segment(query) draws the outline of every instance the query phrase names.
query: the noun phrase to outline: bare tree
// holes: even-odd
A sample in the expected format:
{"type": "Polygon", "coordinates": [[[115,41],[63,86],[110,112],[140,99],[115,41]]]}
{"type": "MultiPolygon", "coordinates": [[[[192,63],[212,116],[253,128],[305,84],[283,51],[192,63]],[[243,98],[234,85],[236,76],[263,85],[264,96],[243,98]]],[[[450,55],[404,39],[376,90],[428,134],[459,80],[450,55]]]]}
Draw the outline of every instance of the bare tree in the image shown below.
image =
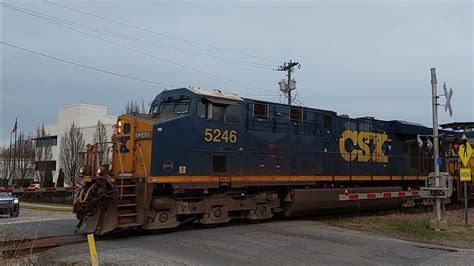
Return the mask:
{"type": "Polygon", "coordinates": [[[46,131],[43,123],[42,125],[37,127],[35,139],[36,139],[35,158],[36,162],[42,167],[36,167],[36,176],[39,182],[43,184],[45,178],[48,171],[53,170],[48,168],[48,163],[45,162],[52,159],[52,149],[50,143],[44,143],[44,138],[49,136],[46,131]]]}
{"type": "Polygon", "coordinates": [[[15,166],[16,172],[16,176],[20,179],[33,179],[35,170],[34,166],[35,158],[35,149],[33,141],[23,132],[20,132],[18,140],[16,142],[16,168],[15,166]]]}
{"type": "Polygon", "coordinates": [[[125,109],[125,113],[128,114],[136,113],[140,113],[140,107],[138,103],[134,101],[131,100],[127,102],[125,109]]]}
{"type": "Polygon", "coordinates": [[[143,114],[147,113],[147,112],[144,101],[142,98],[141,114],[142,112],[143,114]]]}
{"type": "Polygon", "coordinates": [[[104,165],[109,163],[109,159],[107,155],[108,149],[108,144],[104,142],[109,141],[107,135],[107,131],[104,124],[99,120],[100,121],[97,121],[95,132],[93,134],[93,144],[97,144],[98,152],[98,159],[99,165],[104,165]]]}
{"type": "Polygon", "coordinates": [[[80,169],[84,162],[85,142],[83,138],[83,135],[79,128],[73,123],[64,133],[60,141],[60,149],[59,162],[60,166],[63,170],[65,175],[65,181],[71,185],[76,186],[80,172],[80,169]]]}

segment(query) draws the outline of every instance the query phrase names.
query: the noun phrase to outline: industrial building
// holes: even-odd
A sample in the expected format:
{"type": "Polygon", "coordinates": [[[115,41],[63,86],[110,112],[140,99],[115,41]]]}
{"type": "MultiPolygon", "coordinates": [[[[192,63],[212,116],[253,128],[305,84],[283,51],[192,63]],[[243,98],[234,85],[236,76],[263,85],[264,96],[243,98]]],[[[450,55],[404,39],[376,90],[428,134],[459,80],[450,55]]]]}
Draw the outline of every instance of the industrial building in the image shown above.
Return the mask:
{"type": "Polygon", "coordinates": [[[96,129],[97,122],[100,121],[104,124],[107,132],[107,136],[111,138],[113,131],[113,126],[116,121],[116,116],[111,116],[107,114],[108,108],[104,106],[100,106],[87,104],[76,104],[69,106],[58,108],[57,122],[50,124],[45,124],[45,130],[48,136],[36,139],[36,147],[51,146],[52,154],[51,160],[42,162],[35,162],[38,164],[47,164],[49,169],[53,169],[53,180],[56,182],[60,167],[59,162],[59,157],[61,142],[61,137],[67,129],[71,127],[72,123],[79,127],[83,135],[83,138],[86,144],[93,142],[93,135],[96,129]]]}

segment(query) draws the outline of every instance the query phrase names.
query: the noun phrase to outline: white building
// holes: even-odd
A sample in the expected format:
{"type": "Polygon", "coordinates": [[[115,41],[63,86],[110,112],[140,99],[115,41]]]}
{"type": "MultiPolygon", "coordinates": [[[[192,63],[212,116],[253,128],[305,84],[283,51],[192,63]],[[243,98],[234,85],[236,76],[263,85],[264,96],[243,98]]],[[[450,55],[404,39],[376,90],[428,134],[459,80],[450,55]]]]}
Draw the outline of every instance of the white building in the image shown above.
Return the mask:
{"type": "Polygon", "coordinates": [[[104,124],[107,131],[108,138],[111,138],[113,131],[113,125],[116,123],[117,117],[107,115],[107,107],[85,104],[78,104],[70,106],[58,108],[58,119],[56,123],[45,125],[46,133],[50,136],[36,140],[36,147],[48,146],[52,146],[52,157],[51,161],[43,162],[50,165],[48,169],[54,169],[53,176],[55,182],[60,169],[59,162],[60,140],[65,131],[69,128],[73,122],[82,132],[85,143],[89,144],[93,142],[93,135],[96,129],[97,122],[100,121],[104,124]]]}

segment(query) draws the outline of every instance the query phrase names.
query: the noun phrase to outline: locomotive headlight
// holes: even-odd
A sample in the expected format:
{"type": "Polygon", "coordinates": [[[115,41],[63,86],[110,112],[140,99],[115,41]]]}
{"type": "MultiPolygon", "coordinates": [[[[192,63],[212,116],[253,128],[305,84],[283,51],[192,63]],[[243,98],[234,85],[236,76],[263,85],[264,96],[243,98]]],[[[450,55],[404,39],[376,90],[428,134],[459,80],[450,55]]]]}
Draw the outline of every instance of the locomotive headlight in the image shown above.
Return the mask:
{"type": "Polygon", "coordinates": [[[13,202],[14,204],[18,204],[19,203],[19,199],[18,198],[14,198],[13,202]]]}
{"type": "Polygon", "coordinates": [[[117,133],[120,134],[122,133],[122,120],[118,120],[117,125],[117,133]]]}
{"type": "Polygon", "coordinates": [[[97,171],[97,175],[103,175],[105,172],[105,168],[103,166],[99,166],[101,167],[98,167],[97,171]]]}

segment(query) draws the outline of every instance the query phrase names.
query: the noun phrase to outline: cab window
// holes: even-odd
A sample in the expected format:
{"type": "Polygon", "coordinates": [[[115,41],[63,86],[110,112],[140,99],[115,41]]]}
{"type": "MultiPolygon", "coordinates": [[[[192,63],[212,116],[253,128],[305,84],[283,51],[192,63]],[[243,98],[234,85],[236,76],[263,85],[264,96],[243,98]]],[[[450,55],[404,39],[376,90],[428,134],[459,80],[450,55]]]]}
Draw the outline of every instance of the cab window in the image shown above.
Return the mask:
{"type": "Polygon", "coordinates": [[[159,107],[158,113],[163,115],[168,114],[183,114],[188,113],[189,107],[189,101],[170,101],[166,102],[162,102],[159,107]]]}
{"type": "Polygon", "coordinates": [[[207,118],[207,104],[203,101],[198,101],[197,104],[197,114],[198,118],[207,118]]]}
{"type": "Polygon", "coordinates": [[[176,97],[170,97],[162,99],[156,100],[152,103],[151,113],[154,115],[185,114],[189,113],[189,107],[191,102],[189,97],[185,96],[178,96],[176,97]]]}
{"type": "Polygon", "coordinates": [[[224,106],[212,105],[212,115],[211,120],[218,121],[224,121],[225,113],[225,108],[224,106]]]}
{"type": "Polygon", "coordinates": [[[240,105],[219,105],[204,101],[197,101],[197,118],[208,119],[214,121],[219,121],[231,124],[240,124],[240,105]]]}
{"type": "Polygon", "coordinates": [[[240,106],[236,105],[230,105],[226,107],[225,114],[225,119],[226,123],[239,124],[240,122],[240,106]]]}

